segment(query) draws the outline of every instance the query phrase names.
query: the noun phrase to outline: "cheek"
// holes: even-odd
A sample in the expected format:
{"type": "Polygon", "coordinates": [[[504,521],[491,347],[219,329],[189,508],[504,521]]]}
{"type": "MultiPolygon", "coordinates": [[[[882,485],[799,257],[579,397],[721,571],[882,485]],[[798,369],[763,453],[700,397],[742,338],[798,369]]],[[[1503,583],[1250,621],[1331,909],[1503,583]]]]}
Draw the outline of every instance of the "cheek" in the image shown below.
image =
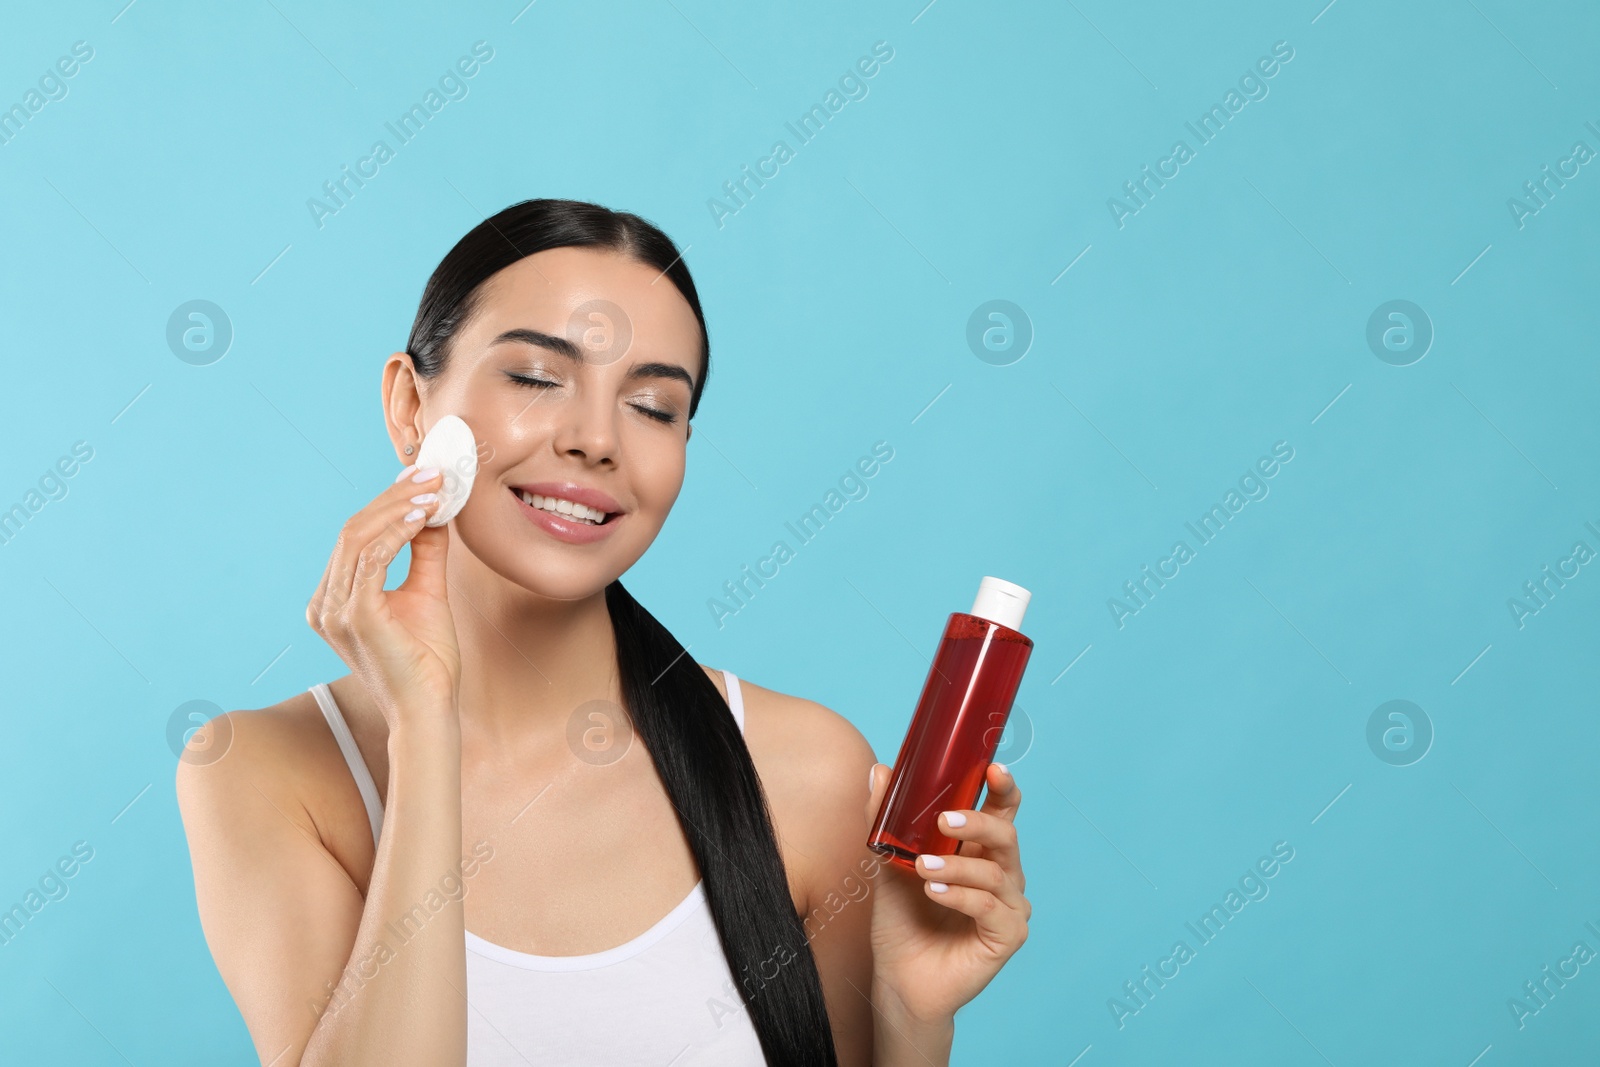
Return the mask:
{"type": "Polygon", "coordinates": [[[672,508],[682,488],[686,470],[686,456],[682,439],[663,441],[659,440],[642,442],[635,452],[636,460],[633,464],[632,481],[643,504],[664,516],[672,508]]]}
{"type": "Polygon", "coordinates": [[[461,416],[472,428],[479,447],[480,474],[494,477],[514,463],[517,457],[528,455],[530,443],[547,437],[542,408],[537,395],[530,390],[526,395],[511,391],[475,398],[458,409],[461,416]]]}

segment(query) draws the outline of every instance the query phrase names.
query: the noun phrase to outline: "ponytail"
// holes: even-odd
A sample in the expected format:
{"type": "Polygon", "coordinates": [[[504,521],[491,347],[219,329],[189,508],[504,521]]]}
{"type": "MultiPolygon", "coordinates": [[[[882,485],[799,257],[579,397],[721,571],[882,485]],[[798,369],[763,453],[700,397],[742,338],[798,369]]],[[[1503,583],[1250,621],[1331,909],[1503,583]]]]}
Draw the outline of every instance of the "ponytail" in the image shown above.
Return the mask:
{"type": "Polygon", "coordinates": [[[837,1062],[821,982],[802,922],[793,905],[770,814],[751,757],[725,699],[676,638],[633,598],[618,579],[606,588],[606,599],[615,634],[623,699],[634,730],[651,756],[696,861],[723,950],[769,1065],[776,1067],[835,1067],[837,1062]],[[778,964],[774,977],[765,977],[772,963],[778,964]]]}

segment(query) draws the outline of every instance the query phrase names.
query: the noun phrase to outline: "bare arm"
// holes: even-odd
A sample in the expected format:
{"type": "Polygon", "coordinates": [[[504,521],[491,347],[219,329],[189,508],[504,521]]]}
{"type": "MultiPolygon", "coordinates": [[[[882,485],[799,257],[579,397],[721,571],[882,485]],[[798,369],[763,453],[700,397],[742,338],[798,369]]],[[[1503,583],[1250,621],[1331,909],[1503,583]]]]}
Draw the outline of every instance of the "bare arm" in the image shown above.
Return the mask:
{"type": "Polygon", "coordinates": [[[465,1064],[465,964],[462,932],[459,741],[446,733],[391,735],[389,805],[366,900],[325,844],[281,771],[283,754],[250,715],[233,714],[234,738],[228,755],[217,764],[180,763],[177,789],[192,858],[201,923],[216,963],[244,1019],[263,1065],[465,1064]]]}
{"type": "Polygon", "coordinates": [[[808,775],[817,819],[807,825],[816,831],[815,838],[791,844],[806,851],[808,910],[802,917],[823,986],[840,1067],[871,1067],[874,1061],[875,1015],[871,1001],[872,980],[871,911],[878,860],[865,846],[870,826],[864,817],[867,772],[874,760],[870,746],[853,726],[840,717],[832,730],[818,731],[827,746],[823,772],[808,775]]]}
{"type": "Polygon", "coordinates": [[[787,809],[806,813],[788,824],[785,844],[803,865],[808,907],[802,918],[822,983],[840,1067],[892,1067],[901,1063],[924,1067],[948,1063],[954,1030],[950,1018],[918,1019],[875,976],[872,919],[876,898],[888,880],[901,874],[865,846],[871,823],[869,771],[876,763],[871,747],[852,723],[823,705],[794,699],[780,720],[782,733],[772,747],[785,753],[782,763],[774,763],[772,787],[785,797],[787,809]]]}
{"type": "Polygon", "coordinates": [[[942,1067],[951,1061],[957,1009],[977,994],[1024,941],[1031,907],[1025,898],[1014,824],[1021,790],[998,764],[986,771],[990,791],[981,811],[967,811],[965,825],[941,827],[961,845],[939,870],[919,861],[915,872],[896,867],[864,845],[890,777],[890,768],[875,765],[870,747],[848,720],[807,701],[807,714],[794,716],[812,745],[789,737],[790,767],[804,783],[804,809],[811,817],[797,824],[788,843],[805,861],[808,902],[807,931],[822,978],[840,1063],[846,1067],[942,1067]],[[870,789],[862,772],[871,767],[870,789]]]}
{"type": "Polygon", "coordinates": [[[385,820],[365,898],[330,851],[293,785],[304,747],[269,721],[239,714],[231,748],[212,764],[180,764],[178,790],[195,869],[197,900],[209,945],[264,1062],[274,1067],[421,1064],[430,1067],[464,1067],[466,1052],[465,955],[462,898],[460,739],[456,699],[459,683],[459,652],[446,594],[447,529],[422,527],[424,516],[438,507],[439,472],[407,472],[346,523],[307,611],[307,620],[351,668],[386,719],[389,766],[385,820]],[[412,549],[410,573],[396,590],[383,589],[388,562],[409,542],[412,549]]]}

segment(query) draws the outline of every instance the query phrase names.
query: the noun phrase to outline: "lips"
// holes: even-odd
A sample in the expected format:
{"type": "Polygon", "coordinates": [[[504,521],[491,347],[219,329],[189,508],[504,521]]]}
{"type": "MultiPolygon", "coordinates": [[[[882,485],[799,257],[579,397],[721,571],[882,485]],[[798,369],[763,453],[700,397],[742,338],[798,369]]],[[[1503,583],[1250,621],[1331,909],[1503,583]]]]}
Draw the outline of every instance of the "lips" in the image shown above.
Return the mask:
{"type": "Polygon", "coordinates": [[[569,482],[540,482],[512,486],[511,489],[536,495],[564,499],[608,513],[608,517],[623,510],[616,500],[602,491],[569,482]]]}
{"type": "Polygon", "coordinates": [[[568,494],[572,491],[557,492],[553,483],[540,483],[543,487],[508,487],[515,505],[529,522],[557,540],[574,545],[592,544],[608,538],[626,518],[626,513],[618,511],[615,501],[599,491],[581,490],[588,498],[568,494]],[[606,520],[598,525],[532,506],[522,498],[523,490],[543,496],[556,496],[607,511],[606,520]],[[588,502],[596,499],[607,502],[610,506],[588,502]]]}

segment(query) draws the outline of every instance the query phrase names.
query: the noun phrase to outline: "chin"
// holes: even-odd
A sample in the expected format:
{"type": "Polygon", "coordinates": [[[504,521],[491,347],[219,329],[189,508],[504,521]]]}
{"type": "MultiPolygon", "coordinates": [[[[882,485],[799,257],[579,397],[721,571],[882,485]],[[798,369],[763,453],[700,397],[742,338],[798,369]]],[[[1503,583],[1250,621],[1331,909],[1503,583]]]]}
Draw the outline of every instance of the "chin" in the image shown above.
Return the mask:
{"type": "Polygon", "coordinates": [[[541,567],[525,559],[516,559],[506,568],[492,567],[502,578],[529,593],[542,598],[556,601],[573,602],[587,599],[603,592],[618,576],[607,571],[601,572],[592,565],[587,566],[575,565],[564,568],[541,567]]]}

